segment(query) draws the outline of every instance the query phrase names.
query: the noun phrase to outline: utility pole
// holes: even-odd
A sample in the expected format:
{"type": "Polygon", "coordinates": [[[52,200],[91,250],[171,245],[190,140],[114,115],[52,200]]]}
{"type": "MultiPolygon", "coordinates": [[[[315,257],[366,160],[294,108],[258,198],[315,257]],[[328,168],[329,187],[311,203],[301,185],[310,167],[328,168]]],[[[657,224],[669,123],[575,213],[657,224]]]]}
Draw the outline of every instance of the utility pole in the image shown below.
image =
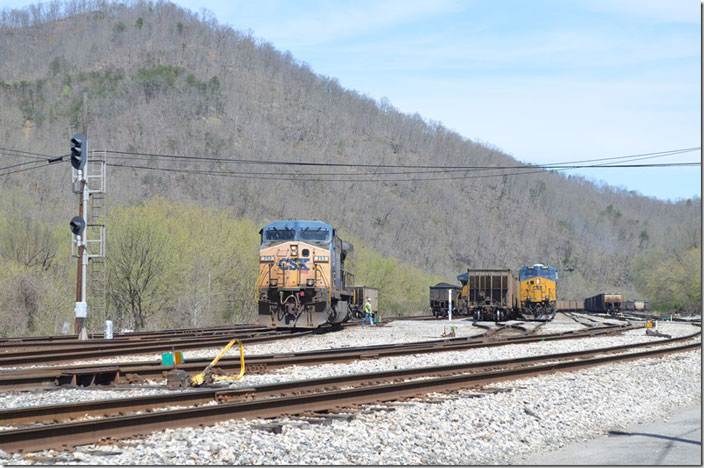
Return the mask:
{"type": "Polygon", "coordinates": [[[87,143],[85,135],[78,133],[71,140],[71,164],[77,172],[77,176],[74,182],[73,192],[80,194],[79,205],[79,215],[71,220],[71,230],[76,237],[76,244],[78,248],[77,280],[74,329],[79,338],[83,340],[87,339],[87,334],[85,323],[87,316],[86,287],[86,277],[88,258],[86,247],[86,239],[85,222],[88,206],[88,186],[85,171],[87,159],[87,143]],[[74,188],[77,180],[79,189],[74,188]]]}

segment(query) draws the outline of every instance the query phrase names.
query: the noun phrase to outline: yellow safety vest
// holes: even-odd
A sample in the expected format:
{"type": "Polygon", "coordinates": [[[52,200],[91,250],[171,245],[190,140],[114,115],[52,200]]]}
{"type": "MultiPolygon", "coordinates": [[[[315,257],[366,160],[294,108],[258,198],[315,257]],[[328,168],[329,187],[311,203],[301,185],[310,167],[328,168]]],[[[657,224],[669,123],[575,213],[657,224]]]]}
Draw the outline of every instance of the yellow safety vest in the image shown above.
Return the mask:
{"type": "Polygon", "coordinates": [[[370,303],[366,303],[364,307],[365,314],[366,313],[371,314],[372,312],[372,308],[370,303]]]}

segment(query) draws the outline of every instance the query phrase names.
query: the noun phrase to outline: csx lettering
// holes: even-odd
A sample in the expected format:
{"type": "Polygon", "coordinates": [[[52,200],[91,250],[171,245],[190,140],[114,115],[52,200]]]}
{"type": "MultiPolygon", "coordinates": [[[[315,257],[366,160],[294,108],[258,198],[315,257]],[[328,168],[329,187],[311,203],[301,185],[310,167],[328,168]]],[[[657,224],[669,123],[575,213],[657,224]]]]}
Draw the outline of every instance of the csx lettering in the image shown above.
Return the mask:
{"type": "Polygon", "coordinates": [[[306,271],[310,271],[306,264],[309,259],[293,258],[283,258],[279,260],[278,265],[281,270],[290,270],[297,271],[295,270],[306,271]]]}

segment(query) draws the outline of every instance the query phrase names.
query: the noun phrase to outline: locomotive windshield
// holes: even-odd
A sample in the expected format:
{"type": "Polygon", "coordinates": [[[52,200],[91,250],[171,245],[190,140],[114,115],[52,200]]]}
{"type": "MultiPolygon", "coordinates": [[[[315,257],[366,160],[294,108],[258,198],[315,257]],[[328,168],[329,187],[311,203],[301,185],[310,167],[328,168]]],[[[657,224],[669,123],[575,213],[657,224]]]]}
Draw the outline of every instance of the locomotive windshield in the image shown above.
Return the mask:
{"type": "Polygon", "coordinates": [[[320,228],[313,229],[311,228],[302,228],[299,232],[299,240],[322,246],[328,244],[330,241],[330,233],[328,229],[320,228]]]}
{"type": "Polygon", "coordinates": [[[265,231],[264,234],[263,245],[271,245],[276,244],[281,242],[294,240],[295,236],[295,231],[292,229],[282,228],[284,229],[270,228],[265,231]]]}
{"type": "Polygon", "coordinates": [[[540,268],[532,267],[525,267],[520,270],[519,275],[519,281],[523,281],[538,277],[548,279],[553,281],[557,281],[557,273],[554,268],[550,267],[544,267],[540,268]]]}

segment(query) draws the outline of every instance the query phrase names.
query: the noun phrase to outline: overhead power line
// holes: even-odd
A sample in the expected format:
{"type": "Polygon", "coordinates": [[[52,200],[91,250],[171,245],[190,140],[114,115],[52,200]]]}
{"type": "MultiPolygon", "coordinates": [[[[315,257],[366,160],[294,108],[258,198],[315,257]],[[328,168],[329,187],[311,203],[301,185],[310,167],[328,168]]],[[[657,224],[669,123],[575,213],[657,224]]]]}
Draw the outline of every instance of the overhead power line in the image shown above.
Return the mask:
{"type": "Polygon", "coordinates": [[[664,157],[699,150],[700,146],[659,152],[645,153],[588,160],[576,161],[561,163],[531,165],[497,166],[454,166],[420,165],[384,164],[354,163],[320,162],[265,160],[258,160],[235,158],[224,158],[197,156],[190,156],[167,154],[106,150],[107,153],[128,156],[142,156],[150,158],[174,159],[178,160],[261,165],[293,166],[332,167],[369,168],[431,169],[436,170],[460,170],[465,169],[469,170],[484,169],[529,169],[537,167],[549,169],[557,169],[572,164],[632,158],[649,158],[664,157]]]}
{"type": "Polygon", "coordinates": [[[29,161],[9,166],[0,167],[0,177],[21,172],[37,169],[43,168],[53,164],[57,162],[64,162],[63,157],[65,156],[59,156],[50,159],[46,159],[42,161],[29,161]],[[17,169],[7,172],[2,172],[4,171],[18,167],[24,166],[29,164],[33,164],[35,166],[28,167],[21,169],[17,169]]]}
{"type": "MultiPolygon", "coordinates": [[[[334,174],[347,177],[341,178],[314,178],[318,176],[332,176],[325,173],[313,174],[311,179],[302,174],[292,173],[253,173],[234,171],[201,170],[195,169],[165,168],[109,163],[107,165],[113,167],[169,172],[247,179],[300,181],[313,182],[393,182],[416,181],[451,180],[497,177],[545,173],[545,169],[517,172],[502,172],[495,174],[461,175],[455,175],[444,177],[382,178],[390,173],[372,173],[362,174],[358,173],[348,174],[334,174]],[[354,177],[365,176],[367,178],[356,178],[354,177]]],[[[592,165],[588,166],[582,165],[566,166],[554,170],[559,171],[580,168],[622,168],[665,167],[692,166],[700,165],[700,163],[664,163],[660,164],[632,164],[615,166],[611,165],[592,165]]],[[[465,172],[468,170],[458,170],[455,172],[465,172]]]]}
{"type": "MultiPolygon", "coordinates": [[[[701,162],[682,162],[635,164],[625,164],[635,161],[666,157],[696,151],[701,147],[691,147],[672,150],[557,163],[532,165],[488,166],[459,166],[380,164],[323,162],[256,160],[236,158],[223,158],[107,150],[107,153],[120,155],[119,160],[144,160],[152,162],[174,163],[179,162],[195,164],[202,163],[210,164],[217,163],[219,169],[208,169],[181,167],[161,167],[119,163],[108,163],[112,167],[246,179],[273,180],[295,180],[313,182],[393,182],[416,181],[452,180],[523,175],[576,169],[677,167],[696,166],[701,162]],[[338,168],[359,169],[345,172],[298,172],[294,169],[283,172],[254,172],[250,170],[223,170],[221,164],[262,165],[268,166],[338,168]],[[410,176],[408,177],[388,177],[390,176],[410,176]],[[469,174],[481,171],[481,174],[469,174]]],[[[22,157],[32,157],[35,161],[25,162],[0,168],[0,176],[7,175],[43,167],[49,164],[62,161],[67,155],[53,156],[0,147],[0,154],[22,157]],[[36,166],[7,172],[3,171],[29,164],[40,164],[36,166]]]]}
{"type": "Polygon", "coordinates": [[[0,147],[0,154],[5,155],[3,156],[21,157],[37,159],[44,159],[52,157],[49,155],[13,149],[0,147]]]}

